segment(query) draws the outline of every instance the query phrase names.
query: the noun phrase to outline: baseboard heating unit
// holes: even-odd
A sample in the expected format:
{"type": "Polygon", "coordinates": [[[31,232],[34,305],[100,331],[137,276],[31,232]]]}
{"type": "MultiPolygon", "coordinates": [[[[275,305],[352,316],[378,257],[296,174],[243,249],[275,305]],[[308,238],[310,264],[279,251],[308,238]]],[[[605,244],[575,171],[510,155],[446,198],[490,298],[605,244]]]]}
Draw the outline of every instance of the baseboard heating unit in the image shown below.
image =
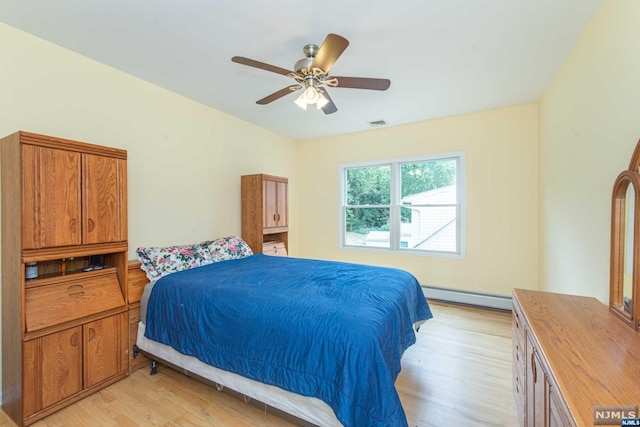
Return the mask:
{"type": "Polygon", "coordinates": [[[471,292],[466,291],[428,286],[422,286],[423,292],[427,300],[442,301],[477,306],[510,311],[512,307],[511,297],[499,295],[471,292]]]}

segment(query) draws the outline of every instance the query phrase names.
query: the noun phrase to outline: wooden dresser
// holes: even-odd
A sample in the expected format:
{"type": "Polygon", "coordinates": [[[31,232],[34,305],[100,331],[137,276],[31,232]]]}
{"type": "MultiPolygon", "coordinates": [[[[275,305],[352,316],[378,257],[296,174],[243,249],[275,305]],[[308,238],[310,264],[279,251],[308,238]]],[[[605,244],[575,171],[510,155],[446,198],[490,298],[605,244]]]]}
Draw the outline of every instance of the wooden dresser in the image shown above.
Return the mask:
{"type": "Polygon", "coordinates": [[[2,408],[17,425],[28,425],[128,375],[127,261],[127,151],[25,132],[19,132],[1,139],[2,224],[2,408]]]}
{"type": "Polygon", "coordinates": [[[627,326],[603,304],[594,298],[517,289],[513,290],[513,386],[521,426],[594,426],[594,407],[623,406],[636,406],[640,404],[640,334],[627,326]]]}

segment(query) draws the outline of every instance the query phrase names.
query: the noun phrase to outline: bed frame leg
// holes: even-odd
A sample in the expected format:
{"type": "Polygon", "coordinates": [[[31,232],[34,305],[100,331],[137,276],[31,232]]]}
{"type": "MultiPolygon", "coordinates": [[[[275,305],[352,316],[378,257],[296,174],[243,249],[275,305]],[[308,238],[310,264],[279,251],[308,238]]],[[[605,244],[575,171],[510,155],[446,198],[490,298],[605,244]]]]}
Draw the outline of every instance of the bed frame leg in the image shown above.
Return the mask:
{"type": "Polygon", "coordinates": [[[134,351],[132,352],[133,358],[136,358],[139,354],[139,347],[135,344],[134,343],[132,350],[134,351]]]}
{"type": "Polygon", "coordinates": [[[154,360],[152,360],[151,367],[150,375],[155,375],[159,372],[157,370],[158,362],[154,360]]]}

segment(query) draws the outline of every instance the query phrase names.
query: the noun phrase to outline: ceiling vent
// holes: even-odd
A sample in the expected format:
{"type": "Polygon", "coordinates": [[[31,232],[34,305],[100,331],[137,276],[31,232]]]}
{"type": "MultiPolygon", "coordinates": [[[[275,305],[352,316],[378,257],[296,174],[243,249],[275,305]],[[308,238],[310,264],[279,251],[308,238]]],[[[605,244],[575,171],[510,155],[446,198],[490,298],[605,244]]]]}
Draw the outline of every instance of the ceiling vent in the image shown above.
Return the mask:
{"type": "Polygon", "coordinates": [[[374,127],[376,127],[383,126],[387,124],[385,120],[375,120],[377,121],[373,121],[369,122],[370,125],[374,127]]]}

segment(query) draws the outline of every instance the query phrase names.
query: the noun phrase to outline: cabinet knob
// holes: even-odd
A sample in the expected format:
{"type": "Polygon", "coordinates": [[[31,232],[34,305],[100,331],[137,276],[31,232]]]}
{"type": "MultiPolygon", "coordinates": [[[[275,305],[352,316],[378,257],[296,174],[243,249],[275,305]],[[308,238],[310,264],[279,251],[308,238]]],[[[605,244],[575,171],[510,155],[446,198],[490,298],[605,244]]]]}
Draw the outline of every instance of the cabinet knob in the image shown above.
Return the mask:
{"type": "Polygon", "coordinates": [[[95,222],[91,219],[89,217],[88,222],[88,231],[91,232],[94,230],[95,226],[95,222]]]}
{"type": "Polygon", "coordinates": [[[89,328],[88,335],[88,341],[91,342],[95,337],[95,329],[93,328],[89,328]]]}
{"type": "Polygon", "coordinates": [[[70,344],[72,347],[76,347],[78,343],[78,336],[77,331],[75,334],[74,332],[70,338],[70,344]]]}

